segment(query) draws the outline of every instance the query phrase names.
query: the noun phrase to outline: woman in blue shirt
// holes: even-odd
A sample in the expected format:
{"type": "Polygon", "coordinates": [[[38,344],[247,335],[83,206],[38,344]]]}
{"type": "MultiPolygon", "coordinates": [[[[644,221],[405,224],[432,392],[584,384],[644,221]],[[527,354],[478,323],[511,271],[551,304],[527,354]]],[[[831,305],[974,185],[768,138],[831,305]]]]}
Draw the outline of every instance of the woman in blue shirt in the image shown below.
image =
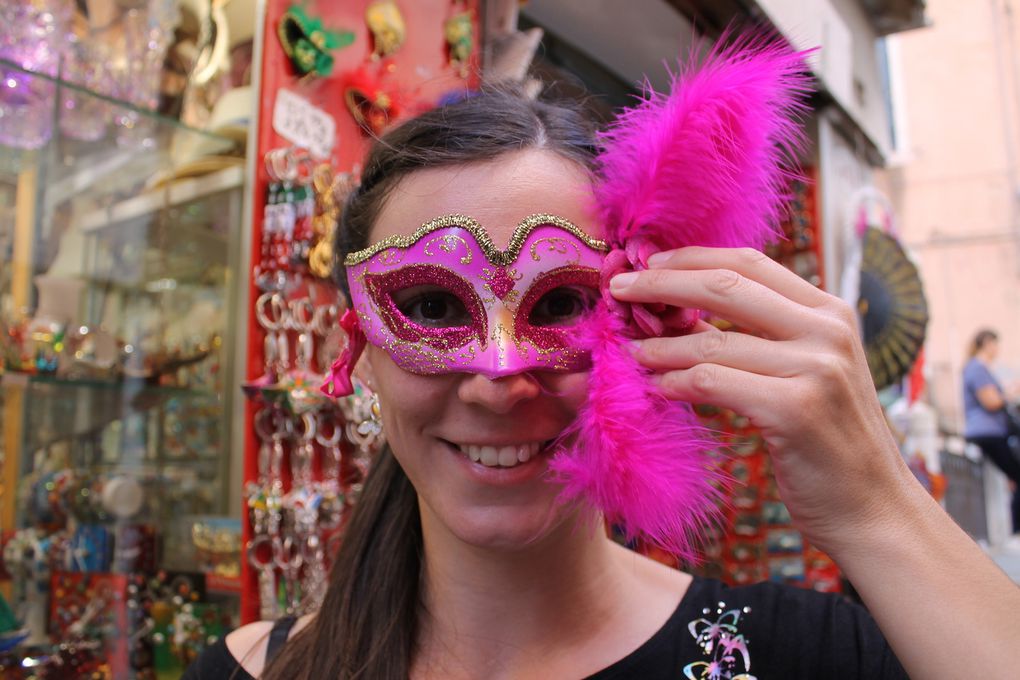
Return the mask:
{"type": "Polygon", "coordinates": [[[990,370],[998,352],[998,336],[994,331],[985,329],[979,331],[973,339],[970,350],[970,358],[963,371],[963,393],[965,412],[965,435],[968,441],[977,445],[990,460],[1009,477],[1013,491],[1011,506],[1013,533],[1020,533],[1020,463],[1011,450],[1008,440],[1008,421],[1006,411],[1006,397],[1003,389],[990,370]]]}

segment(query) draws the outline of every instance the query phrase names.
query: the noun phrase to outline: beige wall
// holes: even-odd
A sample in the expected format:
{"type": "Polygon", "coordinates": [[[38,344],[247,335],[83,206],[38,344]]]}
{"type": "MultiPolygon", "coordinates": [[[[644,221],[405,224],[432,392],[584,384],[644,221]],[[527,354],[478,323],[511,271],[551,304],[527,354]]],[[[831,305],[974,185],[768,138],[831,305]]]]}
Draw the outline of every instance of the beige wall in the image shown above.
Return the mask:
{"type": "Polygon", "coordinates": [[[890,51],[901,136],[893,161],[882,182],[897,211],[901,234],[919,260],[931,309],[927,354],[932,398],[948,426],[960,427],[959,376],[967,343],[977,328],[990,325],[1001,334],[1000,370],[1008,376],[1020,377],[1020,120],[1020,15],[1013,16],[1009,8],[1020,14],[1020,3],[1015,0],[928,0],[928,13],[932,27],[890,37],[890,51]]]}
{"type": "Polygon", "coordinates": [[[859,0],[757,0],[759,4],[780,31],[800,49],[821,48],[811,60],[812,68],[824,86],[875,144],[883,154],[890,149],[889,129],[886,106],[876,48],[876,34],[859,0]]]}

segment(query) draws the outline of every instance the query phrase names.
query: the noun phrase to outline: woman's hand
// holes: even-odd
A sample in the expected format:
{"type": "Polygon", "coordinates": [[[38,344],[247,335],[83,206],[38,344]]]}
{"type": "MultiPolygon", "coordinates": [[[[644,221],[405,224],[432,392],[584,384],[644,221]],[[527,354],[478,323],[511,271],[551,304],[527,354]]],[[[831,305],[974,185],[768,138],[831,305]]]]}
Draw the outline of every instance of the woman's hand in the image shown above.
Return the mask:
{"type": "Polygon", "coordinates": [[[900,456],[875,395],[853,312],[841,301],[817,289],[756,251],[691,248],[665,253],[649,262],[650,270],[614,277],[610,291],[620,300],[663,303],[706,310],[763,336],[719,331],[702,322],[689,336],[646,340],[638,344],[638,360],[657,371],[662,389],[673,398],[731,408],[753,420],[768,441],[780,492],[799,528],[812,543],[829,553],[853,583],[911,677],[941,680],[959,677],[961,667],[972,677],[1006,677],[1020,665],[1020,591],[944,512],[913,478],[900,456]]]}
{"type": "Polygon", "coordinates": [[[690,247],[653,256],[649,270],[635,273],[625,286],[626,275],[613,278],[610,291],[617,299],[630,302],[660,302],[679,307],[701,309],[761,335],[723,332],[701,321],[690,335],[638,341],[636,358],[657,372],[662,390],[671,398],[729,408],[751,419],[768,442],[781,495],[796,523],[812,543],[836,555],[846,540],[866,535],[856,529],[875,528],[896,513],[889,506],[911,475],[902,460],[878,402],[859,337],[855,314],[843,301],[818,289],[756,250],[690,247]]]}

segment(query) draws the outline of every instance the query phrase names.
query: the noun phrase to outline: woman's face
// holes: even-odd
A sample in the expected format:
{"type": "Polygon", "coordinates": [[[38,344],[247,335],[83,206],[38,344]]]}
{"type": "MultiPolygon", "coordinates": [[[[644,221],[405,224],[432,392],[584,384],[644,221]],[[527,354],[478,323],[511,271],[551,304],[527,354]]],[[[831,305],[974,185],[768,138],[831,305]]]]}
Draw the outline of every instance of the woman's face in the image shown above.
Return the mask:
{"type": "Polygon", "coordinates": [[[986,360],[993,363],[996,359],[998,354],[998,340],[995,338],[988,338],[982,348],[982,352],[986,360]]]}
{"type": "MultiPolygon", "coordinates": [[[[432,375],[414,374],[398,366],[386,351],[370,344],[367,351],[371,383],[379,396],[386,439],[418,493],[424,529],[480,547],[514,549],[542,539],[563,523],[572,511],[556,502],[558,487],[545,481],[548,453],[543,447],[559,435],[574,419],[585,396],[587,373],[535,371],[490,378],[480,373],[455,372],[432,375]]],[[[602,235],[592,209],[594,201],[589,177],[581,167],[550,152],[532,150],[503,155],[492,161],[417,171],[397,184],[378,216],[369,242],[411,234],[421,225],[441,215],[463,214],[481,223],[498,249],[506,249],[516,225],[529,214],[548,213],[567,219],[593,238],[602,235]]],[[[434,317],[449,313],[442,298],[414,298],[421,290],[393,293],[394,301],[415,308],[413,313],[434,317]]],[[[542,309],[568,322],[577,309],[569,291],[542,309]]]]}

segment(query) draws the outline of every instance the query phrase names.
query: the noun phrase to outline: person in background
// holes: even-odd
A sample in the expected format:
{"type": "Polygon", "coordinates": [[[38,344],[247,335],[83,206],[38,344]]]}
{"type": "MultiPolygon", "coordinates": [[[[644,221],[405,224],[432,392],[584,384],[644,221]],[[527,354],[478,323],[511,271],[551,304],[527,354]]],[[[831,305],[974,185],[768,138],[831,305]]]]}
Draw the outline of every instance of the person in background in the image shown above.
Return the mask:
{"type": "Polygon", "coordinates": [[[965,413],[965,436],[968,441],[978,446],[986,458],[992,461],[1009,479],[1012,492],[1011,511],[1014,540],[1020,544],[1020,461],[1011,449],[1009,442],[1009,422],[1007,413],[1008,397],[1004,389],[991,370],[998,353],[998,335],[994,330],[982,329],[974,336],[969,351],[969,359],[963,370],[963,394],[965,413]]]}

